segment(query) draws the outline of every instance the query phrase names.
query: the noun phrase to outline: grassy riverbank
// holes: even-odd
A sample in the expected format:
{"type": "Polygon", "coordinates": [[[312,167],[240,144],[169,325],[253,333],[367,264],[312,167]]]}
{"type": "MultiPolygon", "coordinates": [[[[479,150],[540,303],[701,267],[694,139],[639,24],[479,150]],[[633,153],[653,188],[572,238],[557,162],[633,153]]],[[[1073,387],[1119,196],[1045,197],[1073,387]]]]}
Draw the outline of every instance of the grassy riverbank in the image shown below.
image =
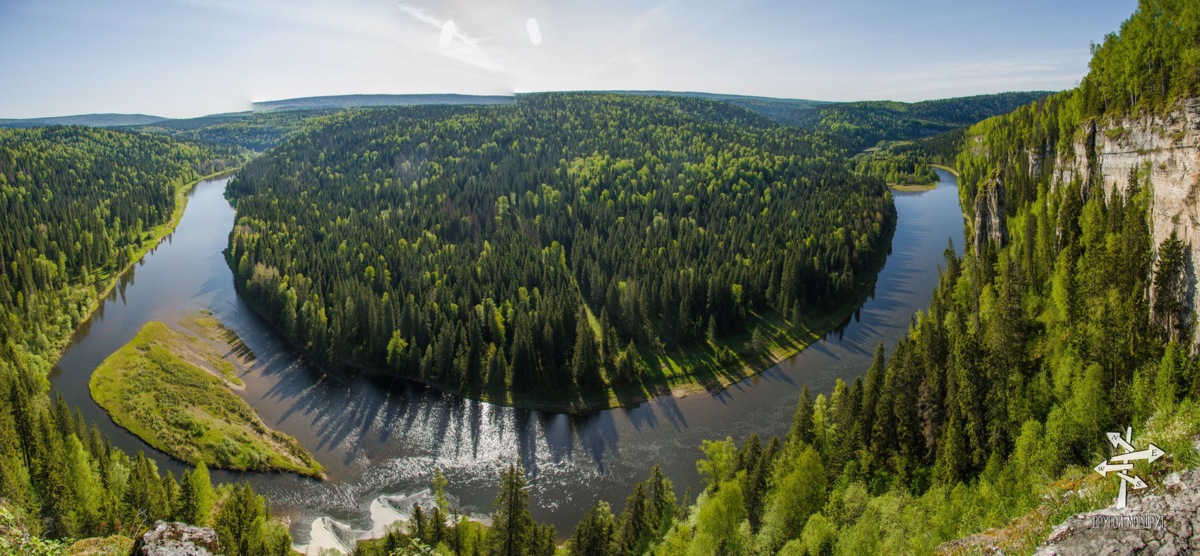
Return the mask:
{"type": "MultiPolygon", "coordinates": [[[[104,361],[93,373],[89,385],[92,397],[109,413],[115,422],[167,454],[193,465],[202,461],[211,467],[235,470],[268,471],[286,471],[322,478],[324,470],[294,438],[268,428],[249,405],[229,390],[242,384],[235,374],[239,364],[248,360],[244,353],[232,362],[227,357],[241,350],[237,345],[217,344],[211,338],[199,338],[183,334],[160,322],[148,322],[134,339],[104,361]]],[[[184,319],[183,326],[221,333],[212,316],[202,315],[184,319]]]]}
{"type": "Polygon", "coordinates": [[[909,185],[888,183],[889,188],[900,191],[915,192],[929,191],[937,188],[939,182],[933,182],[933,183],[922,185],[909,185]]]}

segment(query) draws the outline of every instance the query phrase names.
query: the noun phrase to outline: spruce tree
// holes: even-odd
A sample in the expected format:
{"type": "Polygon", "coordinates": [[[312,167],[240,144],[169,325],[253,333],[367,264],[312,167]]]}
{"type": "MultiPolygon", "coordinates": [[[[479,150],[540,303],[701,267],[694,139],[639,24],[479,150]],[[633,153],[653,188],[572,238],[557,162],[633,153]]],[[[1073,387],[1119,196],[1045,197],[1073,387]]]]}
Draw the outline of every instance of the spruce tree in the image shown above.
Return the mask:
{"type": "Polygon", "coordinates": [[[491,554],[498,556],[523,556],[528,553],[534,528],[534,523],[528,505],[528,493],[525,489],[526,481],[523,470],[515,464],[510,464],[508,468],[501,473],[501,491],[493,503],[491,546],[491,554]]]}

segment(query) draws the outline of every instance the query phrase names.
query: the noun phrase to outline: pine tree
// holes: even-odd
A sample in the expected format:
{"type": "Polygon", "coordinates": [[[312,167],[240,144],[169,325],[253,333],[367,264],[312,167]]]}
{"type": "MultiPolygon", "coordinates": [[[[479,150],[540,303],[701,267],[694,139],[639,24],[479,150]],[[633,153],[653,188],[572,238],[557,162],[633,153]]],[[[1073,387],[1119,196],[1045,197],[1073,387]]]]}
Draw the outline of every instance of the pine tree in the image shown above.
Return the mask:
{"type": "Polygon", "coordinates": [[[813,421],[814,399],[809,387],[806,383],[802,390],[798,404],[793,417],[793,422],[788,434],[788,440],[802,442],[808,444],[812,444],[814,440],[814,430],[813,421]]]}
{"type": "Polygon", "coordinates": [[[82,444],[74,434],[67,438],[66,469],[66,484],[72,495],[79,519],[79,530],[82,535],[87,536],[99,534],[99,516],[98,511],[102,496],[98,482],[92,471],[91,461],[82,444]]]}
{"type": "Polygon", "coordinates": [[[526,483],[524,471],[515,464],[510,464],[507,470],[501,473],[501,491],[493,503],[491,546],[491,554],[498,556],[524,556],[528,551],[533,533],[534,523],[528,505],[528,493],[525,489],[526,483]]]}
{"type": "Polygon", "coordinates": [[[216,496],[210,481],[208,470],[204,463],[200,462],[194,470],[189,470],[184,473],[180,490],[180,501],[177,519],[190,524],[202,527],[208,526],[211,520],[211,515],[216,496]]]}
{"type": "Polygon", "coordinates": [[[227,556],[252,556],[256,554],[253,550],[257,534],[268,516],[265,515],[265,504],[261,496],[255,495],[249,483],[245,483],[233,486],[229,495],[221,505],[214,522],[214,527],[227,556]]]}
{"type": "Polygon", "coordinates": [[[568,545],[570,556],[609,556],[612,552],[614,525],[614,518],[608,504],[602,501],[588,512],[577,524],[568,545]]]}
{"type": "Polygon", "coordinates": [[[649,521],[659,539],[664,536],[669,529],[677,514],[677,503],[671,481],[665,477],[660,466],[656,463],[647,482],[647,488],[649,492],[649,501],[648,505],[649,521]]]}
{"type": "Polygon", "coordinates": [[[595,336],[588,319],[586,309],[581,306],[577,316],[576,341],[573,353],[572,369],[574,382],[581,388],[594,388],[603,384],[603,379],[600,373],[600,361],[599,352],[595,336]]]}
{"type": "Polygon", "coordinates": [[[641,553],[649,541],[649,535],[652,531],[652,524],[649,520],[645,490],[642,483],[635,484],[633,493],[627,498],[625,507],[618,519],[617,531],[615,536],[616,554],[627,556],[641,553]]]}
{"type": "Polygon", "coordinates": [[[1168,342],[1180,341],[1186,337],[1187,324],[1183,314],[1186,305],[1186,280],[1185,271],[1186,256],[1183,244],[1178,238],[1176,231],[1172,230],[1170,236],[1162,242],[1158,250],[1158,260],[1155,267],[1154,282],[1154,316],[1162,330],[1163,335],[1168,342]]]}

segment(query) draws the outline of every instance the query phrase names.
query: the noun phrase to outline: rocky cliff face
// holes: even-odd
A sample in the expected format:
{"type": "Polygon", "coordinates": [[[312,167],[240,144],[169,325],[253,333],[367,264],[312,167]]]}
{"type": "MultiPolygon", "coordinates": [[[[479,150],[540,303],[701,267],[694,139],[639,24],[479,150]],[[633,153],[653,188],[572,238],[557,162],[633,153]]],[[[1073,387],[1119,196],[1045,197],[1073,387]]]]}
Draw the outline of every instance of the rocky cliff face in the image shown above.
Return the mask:
{"type": "MultiPolygon", "coordinates": [[[[1156,247],[1174,231],[1191,252],[1187,278],[1188,288],[1186,297],[1192,309],[1200,309],[1200,298],[1197,294],[1197,277],[1200,273],[1200,99],[1191,99],[1166,115],[1143,116],[1090,126],[1083,131],[1082,138],[1068,149],[1060,148],[1051,173],[1055,187],[1070,182],[1077,174],[1085,180],[1085,195],[1095,194],[1098,186],[1107,196],[1114,187],[1124,193],[1128,189],[1131,170],[1136,168],[1144,178],[1148,176],[1153,193],[1151,211],[1153,240],[1156,247]]],[[[1048,161],[1031,156],[1029,167],[1031,174],[1037,174],[1048,161]]]]}
{"type": "Polygon", "coordinates": [[[1008,241],[1006,200],[1006,195],[1003,183],[997,172],[993,172],[986,182],[981,185],[975,198],[974,215],[974,248],[976,253],[982,253],[989,242],[994,243],[998,249],[1006,246],[1008,241]]]}

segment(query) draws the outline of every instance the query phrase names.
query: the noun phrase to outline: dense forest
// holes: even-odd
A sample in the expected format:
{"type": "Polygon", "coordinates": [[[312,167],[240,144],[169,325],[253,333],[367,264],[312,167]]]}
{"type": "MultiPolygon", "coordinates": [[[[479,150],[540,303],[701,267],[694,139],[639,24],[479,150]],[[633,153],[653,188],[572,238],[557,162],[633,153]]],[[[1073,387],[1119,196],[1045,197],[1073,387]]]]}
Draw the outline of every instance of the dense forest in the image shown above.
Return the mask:
{"type": "Polygon", "coordinates": [[[0,369],[25,364],[45,374],[62,345],[90,311],[100,292],[155,239],[155,229],[171,220],[177,211],[177,189],[197,178],[241,163],[242,159],[228,150],[176,141],[168,138],[81,127],[51,127],[0,131],[0,205],[4,216],[0,224],[0,344],[5,353],[0,359],[0,369]]]}
{"type": "Polygon", "coordinates": [[[140,454],[133,458],[116,449],[59,398],[51,399],[45,377],[63,344],[95,304],[99,292],[156,240],[157,234],[177,213],[180,188],[200,177],[241,163],[242,159],[228,150],[180,142],[164,137],[81,127],[51,127],[0,131],[0,202],[5,217],[0,222],[0,419],[0,533],[0,554],[61,554],[72,538],[118,535],[132,537],[159,518],[213,526],[233,544],[248,547],[228,554],[288,554],[291,540],[285,528],[270,520],[264,501],[242,486],[212,487],[203,467],[180,478],[160,475],[154,462],[140,454]],[[29,538],[8,534],[15,530],[31,534],[29,538]]]}
{"type": "Polygon", "coordinates": [[[851,149],[860,150],[876,145],[880,140],[896,141],[932,136],[954,129],[968,126],[990,117],[1009,113],[1016,108],[1052,94],[1041,91],[1015,92],[908,103],[889,101],[867,101],[833,104],[819,107],[814,111],[801,115],[788,123],[810,129],[837,134],[851,149]]]}
{"type": "MultiPolygon", "coordinates": [[[[1173,453],[1168,470],[1200,463],[1193,439],[1200,434],[1200,367],[1190,353],[1190,323],[1183,296],[1183,244],[1172,235],[1160,245],[1152,245],[1147,212],[1151,199],[1146,172],[1135,172],[1127,189],[1084,188],[1088,175],[1055,184],[1051,167],[1033,171],[1019,153],[1026,149],[1065,150],[1086,121],[1138,110],[1161,110],[1195,94],[1200,75],[1189,65],[1143,66],[1120,62],[1142,56],[1135,49],[1098,46],[1084,87],[973,126],[965,136],[983,148],[962,150],[958,161],[967,212],[983,183],[1004,178],[1009,198],[1008,241],[958,256],[947,248],[944,269],[927,312],[915,314],[909,331],[887,355],[881,345],[864,376],[825,395],[802,394],[790,431],[783,439],[705,442],[698,468],[707,484],[694,503],[684,502],[676,513],[653,513],[646,486],[637,485],[617,519],[603,503],[578,524],[565,549],[571,554],[782,554],[795,555],[933,553],[940,543],[1026,516],[1021,524],[994,534],[1009,541],[1007,552],[1030,553],[1062,516],[1110,504],[1116,487],[1095,483],[1079,491],[1096,460],[1108,452],[1103,432],[1132,423],[1135,437],[1173,453]],[[1086,90],[1114,90],[1114,83],[1141,84],[1125,91],[1140,102],[1087,107],[1086,90]],[[1173,91],[1166,98],[1137,87],[1173,91]],[[1124,68],[1130,75],[1111,76],[1107,68],[1124,68]]],[[[1138,10],[1107,43],[1152,46],[1161,60],[1200,60],[1200,34],[1195,3],[1143,0],[1138,10]]]]}
{"type": "MultiPolygon", "coordinates": [[[[801,312],[831,302],[886,238],[893,214],[882,181],[854,171],[837,139],[775,126],[754,114],[704,101],[539,94],[507,108],[434,107],[358,111],[330,116],[256,161],[233,185],[239,219],[231,240],[231,262],[248,295],[297,342],[316,355],[468,380],[560,378],[573,384],[619,377],[630,350],[657,349],[730,333],[750,311],[801,312]]],[[[1185,299],[1184,245],[1174,236],[1154,246],[1147,217],[1152,198],[1145,171],[1134,171],[1126,189],[1093,187],[1095,175],[1054,182],[1054,154],[1073,148],[1086,125],[1093,120],[1168,109],[1200,92],[1200,6],[1186,0],[1143,0],[1129,21],[1097,47],[1082,87],[989,119],[942,143],[916,143],[931,158],[956,145],[964,212],[973,211],[975,195],[1002,180],[1006,191],[1008,239],[958,257],[951,249],[930,303],[888,355],[881,344],[864,376],[825,395],[802,394],[785,438],[705,441],[698,466],[705,488],[680,498],[658,468],[632,491],[618,514],[602,502],[581,519],[560,548],[553,528],[534,523],[520,466],[503,471],[489,526],[467,520],[446,502],[444,478],[432,477],[436,505],[380,540],[359,544],[359,554],[591,555],[931,553],[944,541],[1033,514],[1032,526],[1016,531],[1012,552],[1031,552],[1056,516],[1109,503],[1113,488],[1076,491],[1105,447],[1103,432],[1131,423],[1137,437],[1166,449],[1168,469],[1200,463],[1200,369],[1190,350],[1193,324],[1185,299]],[[1020,153],[1049,154],[1038,168],[1020,153]]],[[[136,534],[156,518],[213,526],[228,554],[288,554],[292,540],[265,501],[244,484],[213,487],[203,466],[176,480],[142,455],[124,455],[46,389],[44,373],[56,350],[101,288],[174,213],[177,188],[198,176],[240,161],[229,152],[153,136],[79,128],[0,131],[0,230],[0,344],[0,529],[30,531],[29,539],[0,534],[0,547],[25,554],[60,554],[74,537],[136,534]]]]}
{"type": "Polygon", "coordinates": [[[188,141],[211,144],[226,148],[263,152],[277,145],[290,135],[300,131],[310,119],[339,112],[335,109],[247,112],[211,115],[196,118],[164,120],[143,125],[129,126],[123,129],[144,133],[161,134],[188,141]]]}
{"type": "Polygon", "coordinates": [[[724,104],[680,97],[639,97],[592,94],[523,95],[512,107],[429,107],[350,112],[331,117],[248,165],[229,186],[239,215],[230,242],[231,261],[244,295],[300,348],[324,361],[367,365],[455,388],[488,387],[527,391],[583,390],[638,383],[657,366],[642,362],[654,353],[743,333],[753,314],[771,314],[790,321],[840,305],[857,288],[859,276],[873,272],[894,226],[894,209],[883,182],[851,172],[830,138],[776,125],[750,112],[724,104]]]}
{"type": "Polygon", "coordinates": [[[916,152],[909,150],[901,151],[897,145],[884,147],[879,150],[860,154],[855,157],[855,168],[857,172],[884,180],[890,185],[926,185],[938,182],[938,177],[922,152],[916,152]]]}

